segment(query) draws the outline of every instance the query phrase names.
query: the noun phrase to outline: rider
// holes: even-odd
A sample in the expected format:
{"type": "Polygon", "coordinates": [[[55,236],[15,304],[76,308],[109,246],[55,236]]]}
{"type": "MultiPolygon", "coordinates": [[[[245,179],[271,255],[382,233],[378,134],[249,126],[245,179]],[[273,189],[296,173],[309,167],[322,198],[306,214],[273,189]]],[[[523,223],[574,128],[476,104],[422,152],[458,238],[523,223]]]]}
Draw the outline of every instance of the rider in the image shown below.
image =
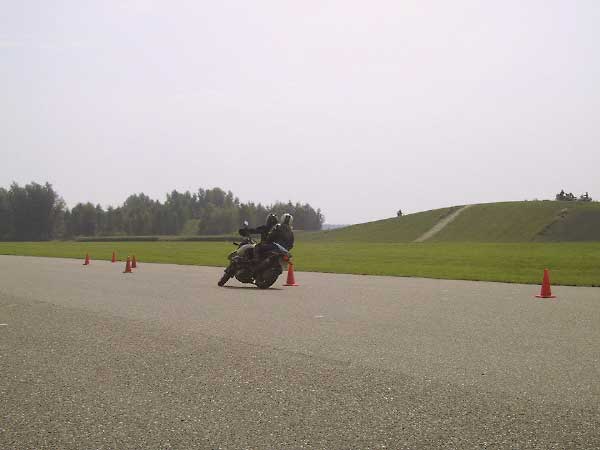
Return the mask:
{"type": "Polygon", "coordinates": [[[238,231],[242,236],[244,233],[255,234],[260,234],[261,238],[261,243],[265,241],[268,234],[274,226],[278,224],[278,220],[275,214],[270,213],[267,217],[265,225],[262,225],[256,228],[243,228],[238,231]]]}
{"type": "Polygon", "coordinates": [[[287,213],[282,216],[282,223],[275,223],[270,229],[266,236],[261,236],[261,242],[254,247],[254,260],[258,261],[265,253],[276,248],[275,243],[280,245],[289,250],[294,246],[294,234],[291,225],[293,221],[293,217],[287,213]]]}
{"type": "Polygon", "coordinates": [[[267,237],[267,242],[274,242],[282,246],[288,250],[288,251],[292,249],[294,244],[294,236],[292,226],[293,220],[293,216],[288,213],[284,213],[282,217],[281,223],[276,224],[269,233],[267,237]]]}
{"type": "Polygon", "coordinates": [[[255,228],[243,228],[239,230],[240,235],[245,235],[245,233],[252,234],[260,234],[261,238],[260,242],[255,246],[253,259],[258,260],[260,251],[266,246],[267,238],[268,234],[274,226],[278,225],[278,220],[275,214],[270,213],[267,217],[265,224],[255,228]]]}

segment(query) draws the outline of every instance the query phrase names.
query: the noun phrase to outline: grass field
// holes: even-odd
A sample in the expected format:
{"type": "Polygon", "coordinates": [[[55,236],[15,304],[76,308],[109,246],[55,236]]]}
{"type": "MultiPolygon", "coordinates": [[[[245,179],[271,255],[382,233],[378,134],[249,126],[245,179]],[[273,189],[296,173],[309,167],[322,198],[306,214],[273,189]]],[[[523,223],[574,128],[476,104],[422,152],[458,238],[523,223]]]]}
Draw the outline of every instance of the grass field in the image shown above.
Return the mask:
{"type": "MultiPolygon", "coordinates": [[[[429,243],[413,244],[300,242],[293,251],[297,270],[324,272],[476,280],[528,283],[539,284],[542,278],[543,268],[550,268],[552,284],[591,286],[600,286],[600,243],[510,243],[506,244],[476,243],[429,243]]],[[[128,254],[135,254],[142,264],[146,262],[224,266],[227,254],[235,248],[231,243],[212,242],[62,242],[55,241],[30,243],[0,242],[0,254],[74,258],[82,260],[87,251],[93,259],[110,260],[113,250],[121,260],[128,254]]]]}

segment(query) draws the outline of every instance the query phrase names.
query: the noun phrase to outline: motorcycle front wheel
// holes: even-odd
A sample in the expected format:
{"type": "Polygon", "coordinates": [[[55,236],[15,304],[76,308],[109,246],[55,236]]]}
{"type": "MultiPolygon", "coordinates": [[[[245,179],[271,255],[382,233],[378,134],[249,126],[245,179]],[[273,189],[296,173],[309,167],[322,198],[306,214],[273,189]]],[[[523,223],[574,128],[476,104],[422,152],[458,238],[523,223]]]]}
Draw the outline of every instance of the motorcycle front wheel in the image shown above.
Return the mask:
{"type": "Polygon", "coordinates": [[[222,287],[223,286],[224,286],[227,281],[234,275],[231,273],[230,267],[227,267],[224,273],[218,282],[218,286],[222,287]]]}

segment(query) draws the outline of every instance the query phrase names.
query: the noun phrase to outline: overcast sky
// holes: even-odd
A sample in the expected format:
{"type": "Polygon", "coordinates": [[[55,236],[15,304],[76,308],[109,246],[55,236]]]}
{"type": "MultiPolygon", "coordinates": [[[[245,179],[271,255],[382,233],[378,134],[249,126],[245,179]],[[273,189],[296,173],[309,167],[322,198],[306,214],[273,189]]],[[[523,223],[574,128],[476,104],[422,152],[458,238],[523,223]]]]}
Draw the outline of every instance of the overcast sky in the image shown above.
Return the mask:
{"type": "Polygon", "coordinates": [[[269,204],[278,200],[307,202],[322,209],[328,223],[356,223],[394,216],[399,207],[406,213],[459,204],[554,197],[561,187],[578,195],[586,190],[600,200],[600,0],[572,0],[434,1],[268,0],[210,1],[47,1],[3,0],[0,17],[0,186],[50,181],[71,207],[83,200],[110,206],[121,204],[129,194],[142,192],[162,201],[167,192],[219,186],[244,200],[269,204]]]}

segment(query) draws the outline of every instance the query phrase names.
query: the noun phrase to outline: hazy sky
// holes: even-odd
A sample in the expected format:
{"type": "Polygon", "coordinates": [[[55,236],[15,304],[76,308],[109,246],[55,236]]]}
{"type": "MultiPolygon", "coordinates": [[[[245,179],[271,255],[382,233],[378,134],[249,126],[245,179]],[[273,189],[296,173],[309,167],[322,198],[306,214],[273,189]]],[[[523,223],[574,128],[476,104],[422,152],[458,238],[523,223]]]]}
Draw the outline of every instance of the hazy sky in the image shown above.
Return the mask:
{"type": "Polygon", "coordinates": [[[380,1],[323,0],[215,1],[47,1],[1,0],[0,25],[0,186],[8,187],[11,182],[50,181],[71,207],[81,201],[120,205],[129,194],[143,192],[162,201],[167,192],[219,186],[232,191],[244,202],[302,201],[322,209],[328,223],[353,223],[393,216],[399,207],[406,213],[459,204],[554,197],[561,187],[578,195],[586,190],[600,200],[600,0],[380,1]]]}

